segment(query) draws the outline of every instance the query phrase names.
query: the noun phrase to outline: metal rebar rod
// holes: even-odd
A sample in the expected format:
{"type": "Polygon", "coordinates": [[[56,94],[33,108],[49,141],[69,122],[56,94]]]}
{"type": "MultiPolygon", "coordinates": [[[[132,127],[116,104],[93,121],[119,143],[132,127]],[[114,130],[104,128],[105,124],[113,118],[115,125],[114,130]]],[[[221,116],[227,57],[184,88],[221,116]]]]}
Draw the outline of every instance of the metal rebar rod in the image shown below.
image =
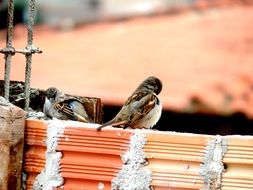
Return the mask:
{"type": "MultiPolygon", "coordinates": [[[[35,0],[29,0],[29,9],[28,13],[29,17],[28,20],[28,24],[27,28],[28,30],[28,34],[27,47],[26,48],[27,50],[32,52],[34,48],[35,49],[36,49],[34,45],[33,44],[33,29],[35,17],[35,0]]],[[[30,98],[30,83],[31,75],[32,57],[32,53],[28,53],[30,54],[26,54],[26,61],[25,80],[25,93],[24,91],[25,97],[25,109],[27,112],[29,108],[30,98]]]]}
{"type": "Polygon", "coordinates": [[[9,50],[9,52],[7,53],[5,53],[5,66],[4,83],[4,96],[9,102],[9,96],[10,78],[11,60],[12,55],[14,54],[12,45],[13,33],[13,22],[14,4],[14,0],[9,0],[8,3],[8,10],[7,27],[7,33],[6,48],[4,48],[9,50]]]}
{"type": "Polygon", "coordinates": [[[24,48],[23,49],[17,48],[13,48],[9,49],[11,48],[7,49],[7,48],[0,49],[0,53],[6,54],[9,53],[13,54],[18,53],[26,55],[27,54],[38,53],[42,53],[42,50],[37,47],[32,48],[34,49],[30,49],[24,48]]]}

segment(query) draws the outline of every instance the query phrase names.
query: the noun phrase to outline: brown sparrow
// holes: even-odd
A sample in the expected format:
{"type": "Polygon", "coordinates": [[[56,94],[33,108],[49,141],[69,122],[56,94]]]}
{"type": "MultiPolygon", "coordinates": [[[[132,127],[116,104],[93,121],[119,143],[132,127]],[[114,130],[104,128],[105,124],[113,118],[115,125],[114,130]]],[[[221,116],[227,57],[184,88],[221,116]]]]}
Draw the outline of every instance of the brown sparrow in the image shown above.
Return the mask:
{"type": "Polygon", "coordinates": [[[87,114],[83,105],[78,99],[68,95],[66,95],[57,89],[53,87],[51,87],[46,90],[46,96],[43,111],[45,115],[51,118],[55,118],[63,120],[75,120],[85,122],[93,122],[87,114]]]}
{"type": "Polygon", "coordinates": [[[156,124],[159,119],[161,115],[162,109],[161,103],[158,98],[157,95],[161,92],[162,88],[162,82],[157,78],[152,76],[144,80],[127,100],[117,115],[110,121],[98,127],[97,130],[100,130],[105,127],[110,125],[116,127],[120,127],[125,128],[129,127],[134,128],[152,128],[156,124]]]}

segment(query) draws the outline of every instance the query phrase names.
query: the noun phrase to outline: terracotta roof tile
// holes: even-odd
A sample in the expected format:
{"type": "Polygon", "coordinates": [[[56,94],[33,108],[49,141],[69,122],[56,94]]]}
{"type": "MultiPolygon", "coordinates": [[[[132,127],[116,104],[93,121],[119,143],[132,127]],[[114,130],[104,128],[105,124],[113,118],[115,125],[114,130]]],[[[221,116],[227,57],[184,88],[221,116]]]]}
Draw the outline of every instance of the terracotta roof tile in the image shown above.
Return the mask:
{"type": "MultiPolygon", "coordinates": [[[[198,97],[205,106],[219,113],[241,111],[252,117],[253,111],[248,105],[252,104],[252,92],[253,77],[252,68],[253,58],[252,54],[253,48],[253,37],[252,32],[253,28],[253,6],[242,6],[219,9],[211,9],[200,12],[187,12],[180,14],[138,18],[134,18],[124,21],[99,23],[81,26],[71,31],[61,31],[48,28],[44,26],[37,26],[35,30],[34,42],[45,52],[39,55],[35,55],[33,59],[32,76],[32,86],[46,89],[50,86],[56,86],[65,92],[85,96],[92,96],[101,98],[104,103],[121,104],[144,78],[150,75],[156,75],[164,82],[164,88],[160,96],[165,109],[183,110],[190,105],[192,97],[198,97]]],[[[16,80],[24,80],[24,57],[16,54],[13,58],[11,79],[16,80]]],[[[16,26],[15,31],[14,46],[19,47],[24,47],[26,43],[25,26],[16,26]]],[[[0,39],[0,44],[4,45],[4,39],[0,39]]]]}

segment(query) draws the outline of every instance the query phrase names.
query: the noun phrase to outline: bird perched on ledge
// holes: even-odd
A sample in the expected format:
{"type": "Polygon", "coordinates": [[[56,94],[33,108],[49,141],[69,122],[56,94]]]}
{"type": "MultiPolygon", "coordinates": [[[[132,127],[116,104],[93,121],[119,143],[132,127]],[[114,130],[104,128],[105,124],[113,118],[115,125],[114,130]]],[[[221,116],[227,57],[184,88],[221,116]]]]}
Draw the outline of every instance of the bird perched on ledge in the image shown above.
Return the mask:
{"type": "Polygon", "coordinates": [[[68,95],[66,95],[58,90],[58,89],[54,87],[51,87],[46,90],[46,97],[43,109],[44,114],[49,117],[51,118],[55,118],[63,120],[75,120],[83,122],[93,122],[87,114],[83,105],[78,99],[68,95]]]}
{"type": "Polygon", "coordinates": [[[162,88],[162,82],[157,78],[152,76],[144,80],[127,100],[117,115],[110,121],[98,127],[97,130],[100,130],[105,127],[110,125],[116,127],[120,127],[125,128],[129,127],[134,128],[146,128],[150,129],[157,123],[161,115],[162,110],[162,106],[159,100],[157,95],[161,92],[162,88]]]}

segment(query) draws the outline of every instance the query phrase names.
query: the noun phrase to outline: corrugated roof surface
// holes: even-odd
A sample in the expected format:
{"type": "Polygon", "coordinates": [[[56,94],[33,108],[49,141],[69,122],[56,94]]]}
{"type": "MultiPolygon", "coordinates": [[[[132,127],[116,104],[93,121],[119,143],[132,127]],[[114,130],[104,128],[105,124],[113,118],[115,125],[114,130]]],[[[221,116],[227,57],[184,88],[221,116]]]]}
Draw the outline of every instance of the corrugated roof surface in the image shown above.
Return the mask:
{"type": "MultiPolygon", "coordinates": [[[[34,43],[45,51],[40,55],[35,55],[33,59],[32,76],[32,87],[45,88],[51,86],[56,86],[67,93],[86,96],[93,96],[101,98],[103,103],[122,104],[125,100],[142,80],[149,75],[155,75],[163,80],[164,88],[160,96],[165,108],[176,109],[185,109],[197,102],[204,111],[209,111],[223,113],[234,111],[242,111],[253,117],[253,53],[253,7],[234,7],[219,9],[211,9],[203,11],[190,12],[174,15],[167,15],[132,19],[118,22],[107,22],[81,26],[71,31],[59,31],[42,26],[38,26],[35,30],[34,43]]],[[[24,80],[25,61],[23,55],[16,55],[13,59],[11,79],[16,80],[24,80]]],[[[19,25],[15,30],[14,47],[24,47],[26,40],[25,28],[19,25]]],[[[0,37],[0,46],[4,46],[6,37],[0,37]]],[[[3,72],[3,63],[0,68],[3,72]]]]}

